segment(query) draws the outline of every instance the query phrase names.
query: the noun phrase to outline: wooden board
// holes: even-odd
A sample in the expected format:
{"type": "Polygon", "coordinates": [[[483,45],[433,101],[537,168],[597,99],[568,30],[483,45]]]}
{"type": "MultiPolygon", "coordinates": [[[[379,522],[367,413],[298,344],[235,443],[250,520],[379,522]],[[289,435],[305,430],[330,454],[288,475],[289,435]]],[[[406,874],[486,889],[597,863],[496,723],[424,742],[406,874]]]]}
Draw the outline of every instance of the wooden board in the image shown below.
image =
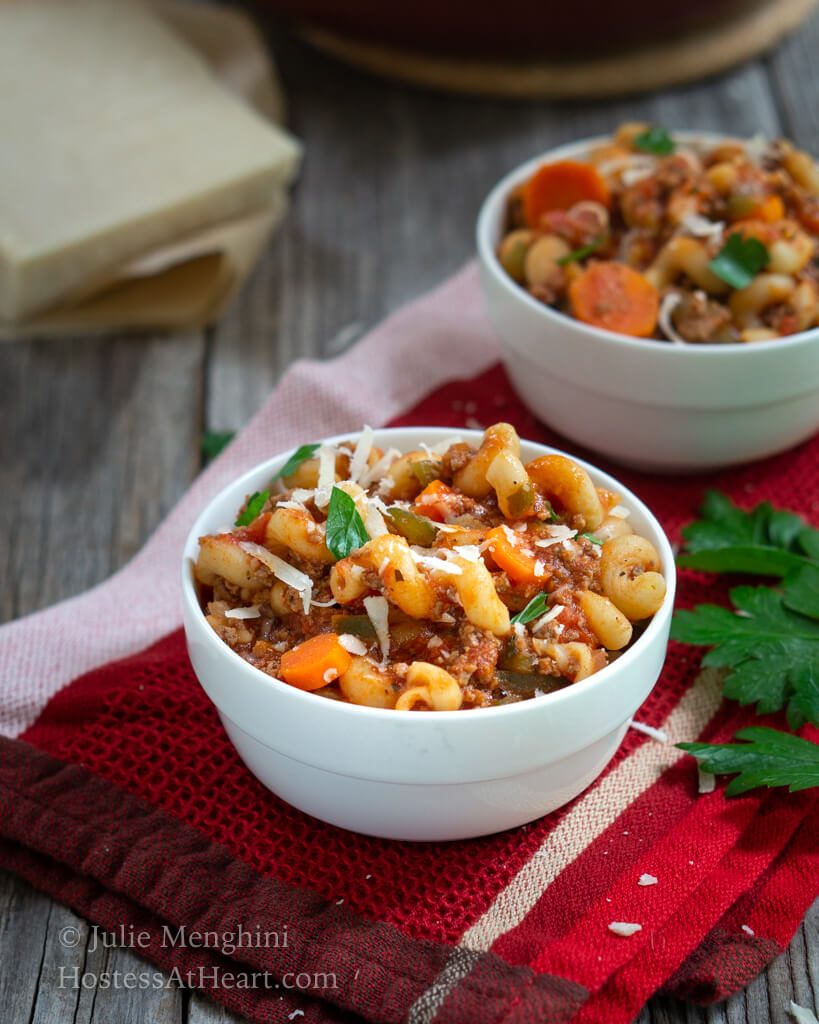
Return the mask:
{"type": "MultiPolygon", "coordinates": [[[[790,134],[802,145],[819,151],[819,16],[814,16],[767,59],[755,61],[717,79],[633,99],[571,105],[517,104],[434,95],[373,79],[323,57],[298,41],[270,28],[292,112],[292,127],[306,143],[306,160],[291,214],[267,252],[238,303],[214,331],[169,337],[73,338],[0,346],[0,619],[13,618],[79,592],[106,577],[133,555],[199,470],[201,431],[239,428],[252,416],[289,362],[300,356],[322,357],[339,351],[399,304],[436,284],[472,255],[474,219],[483,196],[501,175],[523,159],[576,137],[603,132],[623,119],[651,120],[670,127],[790,134]]],[[[0,876],[0,1022],[111,1024],[235,1024],[236,1019],[196,994],[180,993],[159,1001],[153,993],[59,988],[59,966],[86,963],[87,929],[79,946],[69,951],[58,944],[60,926],[85,927],[80,918],[10,876],[0,876]]],[[[655,997],[639,1017],[639,1024],[788,1024],[788,999],[815,1008],[819,989],[819,905],[815,907],[784,956],[746,990],[719,1006],[704,1010],[655,997]]],[[[117,950],[110,963],[136,963],[130,953],[117,950]]]]}
{"type": "Polygon", "coordinates": [[[301,30],[305,40],[329,55],[367,71],[425,88],[482,96],[539,99],[584,99],[650,91],[694,80],[722,71],[768,50],[806,19],[817,0],[769,0],[757,7],[702,29],[634,50],[569,61],[553,59],[473,59],[427,54],[366,42],[308,25],[301,30]]]}

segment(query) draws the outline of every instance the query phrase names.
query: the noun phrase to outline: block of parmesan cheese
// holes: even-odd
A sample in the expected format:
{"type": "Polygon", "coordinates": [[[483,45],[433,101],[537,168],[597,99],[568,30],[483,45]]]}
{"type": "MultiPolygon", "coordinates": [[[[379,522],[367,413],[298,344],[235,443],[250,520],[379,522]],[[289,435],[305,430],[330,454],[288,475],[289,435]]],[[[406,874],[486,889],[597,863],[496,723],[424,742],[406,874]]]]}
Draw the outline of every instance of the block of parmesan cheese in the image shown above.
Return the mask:
{"type": "Polygon", "coordinates": [[[271,205],[294,174],[299,160],[299,144],[236,98],[215,79],[200,57],[154,13],[130,0],[12,0],[0,3],[0,319],[15,321],[76,293],[129,259],[200,229],[271,205]]]}

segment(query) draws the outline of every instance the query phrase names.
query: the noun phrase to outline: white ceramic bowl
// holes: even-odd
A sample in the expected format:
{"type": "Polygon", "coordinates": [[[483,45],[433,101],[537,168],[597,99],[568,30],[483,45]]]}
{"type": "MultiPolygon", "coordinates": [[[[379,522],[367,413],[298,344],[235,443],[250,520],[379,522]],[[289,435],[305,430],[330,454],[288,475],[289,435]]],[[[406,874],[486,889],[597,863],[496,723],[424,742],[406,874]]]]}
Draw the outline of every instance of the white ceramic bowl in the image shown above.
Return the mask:
{"type": "MultiPolygon", "coordinates": [[[[482,287],[492,323],[502,343],[505,365],[521,397],[538,416],[568,437],[619,462],[647,470],[674,471],[713,468],[743,462],[780,452],[810,437],[819,427],[819,328],[765,343],[716,345],[678,345],[629,337],[586,325],[535,300],[505,273],[495,254],[503,234],[507,196],[545,161],[570,158],[583,159],[593,146],[605,141],[601,136],[544,153],[517,168],[500,181],[483,203],[477,222],[477,243],[482,287]]],[[[682,141],[717,141],[717,135],[674,133],[682,141]]]]}
{"type": "MultiPolygon", "coordinates": [[[[660,673],[666,651],[675,587],[674,555],[658,522],[638,499],[610,477],[586,465],[596,484],[618,491],[631,513],[630,524],[653,542],[661,557],[668,590],[665,602],[634,646],[603,671],[554,694],[506,706],[448,712],[405,712],[356,706],[301,691],[252,667],[224,643],[208,625],[197,600],[191,572],[200,537],[231,523],[246,494],[263,489],[290,453],[285,453],[260,465],[223,490],[196,520],[185,545],[182,578],[185,633],[194,669],[242,759],[263,784],[286,801],[324,821],[362,833],[405,840],[450,840],[492,833],[528,822],[566,803],[588,786],[615,753],[632,715],[648,695],[660,673]]],[[[376,431],[375,444],[409,450],[453,436],[450,429],[400,428],[376,431]]],[[[523,441],[523,458],[530,459],[553,449],[523,441]]],[[[460,431],[460,436],[479,443],[480,432],[460,431]]]]}

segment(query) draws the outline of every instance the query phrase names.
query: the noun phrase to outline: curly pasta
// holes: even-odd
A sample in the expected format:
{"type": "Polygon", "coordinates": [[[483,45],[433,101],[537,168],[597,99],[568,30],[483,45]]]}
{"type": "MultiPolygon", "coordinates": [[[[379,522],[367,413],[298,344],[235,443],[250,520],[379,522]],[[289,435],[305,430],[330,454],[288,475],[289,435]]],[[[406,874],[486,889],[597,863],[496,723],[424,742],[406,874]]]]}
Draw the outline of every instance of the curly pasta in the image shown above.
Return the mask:
{"type": "Polygon", "coordinates": [[[537,300],[594,327],[635,337],[692,344],[725,344],[770,340],[807,330],[819,323],[814,297],[819,246],[819,168],[814,158],[782,138],[766,143],[728,139],[718,143],[682,140],[640,122],[620,124],[609,141],[592,148],[585,159],[547,161],[509,195],[505,231],[498,245],[498,261],[511,278],[537,300]],[[790,290],[772,286],[779,274],[792,278],[790,290]]]}
{"type": "MultiPolygon", "coordinates": [[[[610,653],[625,649],[633,640],[632,624],[659,609],[665,591],[657,554],[650,542],[633,533],[615,493],[596,488],[587,471],[566,456],[552,453],[523,464],[518,435],[509,423],[489,426],[477,447],[455,442],[440,455],[426,449],[376,458],[377,471],[361,472],[373,459],[371,432],[336,449],[322,445],[315,487],[272,494],[250,524],[201,539],[195,571],[209,625],[242,657],[268,674],[305,691],[357,705],[400,712],[445,711],[492,706],[545,696],[557,686],[578,683],[606,666],[610,653]],[[337,479],[331,489],[325,484],[334,459],[337,479]]],[[[298,466],[292,478],[308,481],[298,466]]]]}

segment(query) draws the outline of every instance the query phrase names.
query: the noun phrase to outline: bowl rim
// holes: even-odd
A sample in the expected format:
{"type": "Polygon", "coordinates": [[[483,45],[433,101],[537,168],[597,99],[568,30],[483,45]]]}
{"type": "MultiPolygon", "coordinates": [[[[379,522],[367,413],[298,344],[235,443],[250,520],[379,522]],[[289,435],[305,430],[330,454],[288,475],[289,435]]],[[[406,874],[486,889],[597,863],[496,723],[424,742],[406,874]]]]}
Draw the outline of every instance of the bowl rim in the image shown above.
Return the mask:
{"type": "MultiPolygon", "coordinates": [[[[514,187],[526,179],[545,162],[579,155],[612,139],[611,134],[601,134],[562,144],[524,161],[505,174],[492,188],[483,200],[477,216],[475,232],[477,252],[482,264],[515,300],[564,329],[568,325],[601,340],[615,343],[626,349],[645,352],[646,343],[651,343],[650,352],[691,353],[680,358],[699,358],[704,360],[739,351],[768,352],[772,350],[781,351],[817,342],[819,338],[819,327],[750,344],[745,342],[730,342],[718,344],[675,344],[655,338],[637,338],[587,324],[536,300],[508,275],[501,265],[496,252],[497,241],[493,238],[492,223],[514,187]]],[[[735,140],[747,142],[744,138],[711,131],[681,130],[670,132],[676,141],[692,144],[705,144],[735,140]]]]}
{"type": "MultiPolygon", "coordinates": [[[[183,604],[192,615],[184,617],[186,637],[190,621],[217,657],[227,657],[231,664],[264,687],[291,700],[314,702],[322,699],[323,714],[362,715],[378,721],[414,723],[410,728],[420,728],[443,719],[454,724],[471,720],[486,721],[489,717],[521,715],[546,707],[557,708],[562,704],[607,684],[608,677],[625,671],[647,651],[651,640],[663,632],[673,610],[676,588],[676,565],[673,551],[661,523],[641,499],[614,477],[587,462],[557,448],[521,438],[521,445],[530,445],[536,449],[535,458],[542,454],[561,454],[570,458],[589,472],[596,486],[613,487],[630,510],[639,512],[653,528],[666,582],[666,593],[662,604],[638,639],[612,663],[591,676],[546,696],[501,706],[455,710],[444,713],[433,711],[399,711],[393,708],[376,708],[318,697],[313,693],[294,687],[250,664],[221,639],[208,624],[198,600],[192,572],[193,558],[213,507],[233,492],[246,493],[256,484],[256,477],[275,473],[293,453],[291,448],[258,463],[219,490],[197,516],[185,539],[181,558],[183,604]]],[[[483,430],[420,426],[378,428],[374,429],[375,443],[410,432],[430,434],[431,444],[456,435],[464,440],[479,441],[483,434],[483,430]]],[[[323,438],[318,443],[336,444],[356,437],[360,431],[351,430],[323,438]]]]}

